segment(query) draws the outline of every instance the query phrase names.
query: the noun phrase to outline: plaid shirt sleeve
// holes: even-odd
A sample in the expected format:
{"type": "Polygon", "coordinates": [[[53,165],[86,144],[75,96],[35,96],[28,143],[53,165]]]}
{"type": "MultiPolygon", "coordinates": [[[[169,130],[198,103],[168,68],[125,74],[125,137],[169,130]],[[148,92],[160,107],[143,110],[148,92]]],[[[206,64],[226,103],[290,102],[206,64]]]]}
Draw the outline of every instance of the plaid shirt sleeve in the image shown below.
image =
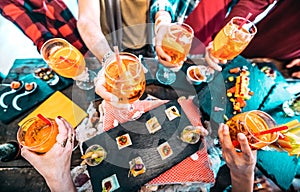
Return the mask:
{"type": "Polygon", "coordinates": [[[186,17],[191,13],[198,4],[201,1],[199,0],[151,0],[150,5],[150,19],[153,23],[155,20],[155,15],[158,11],[162,10],[167,11],[169,12],[172,19],[172,22],[178,21],[179,22],[183,22],[186,17]]]}
{"type": "Polygon", "coordinates": [[[51,38],[58,37],[63,38],[70,42],[74,46],[83,54],[87,53],[88,49],[81,38],[77,29],[76,24],[76,20],[70,11],[62,0],[46,0],[41,3],[41,0],[34,0],[30,1],[18,0],[20,1],[12,0],[0,0],[0,12],[5,18],[9,20],[13,23],[29,38],[30,38],[37,47],[38,51],[39,51],[44,42],[51,38]]]}

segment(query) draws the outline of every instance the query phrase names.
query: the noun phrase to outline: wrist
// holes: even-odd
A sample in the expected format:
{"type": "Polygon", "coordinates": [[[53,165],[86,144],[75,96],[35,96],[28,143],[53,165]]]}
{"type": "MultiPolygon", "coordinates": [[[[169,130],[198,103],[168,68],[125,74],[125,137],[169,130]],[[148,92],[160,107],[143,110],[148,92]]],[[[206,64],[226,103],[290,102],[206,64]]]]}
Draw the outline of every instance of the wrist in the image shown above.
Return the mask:
{"type": "Polygon", "coordinates": [[[155,18],[154,31],[156,35],[158,31],[161,26],[170,24],[172,20],[171,17],[168,12],[162,11],[163,12],[159,12],[157,15],[156,20],[155,18]]]}
{"type": "Polygon", "coordinates": [[[48,186],[51,191],[52,192],[66,191],[70,191],[71,192],[76,191],[76,188],[74,184],[71,176],[69,171],[69,173],[63,174],[65,175],[61,177],[57,177],[52,179],[46,179],[46,182],[48,186]]]}
{"type": "Polygon", "coordinates": [[[114,53],[115,52],[112,52],[111,50],[107,52],[103,55],[101,62],[102,64],[103,67],[107,59],[111,57],[114,53]]]}
{"type": "Polygon", "coordinates": [[[232,190],[233,192],[238,191],[252,192],[253,191],[254,175],[254,171],[246,173],[244,172],[236,173],[230,172],[232,185],[232,190]]]}

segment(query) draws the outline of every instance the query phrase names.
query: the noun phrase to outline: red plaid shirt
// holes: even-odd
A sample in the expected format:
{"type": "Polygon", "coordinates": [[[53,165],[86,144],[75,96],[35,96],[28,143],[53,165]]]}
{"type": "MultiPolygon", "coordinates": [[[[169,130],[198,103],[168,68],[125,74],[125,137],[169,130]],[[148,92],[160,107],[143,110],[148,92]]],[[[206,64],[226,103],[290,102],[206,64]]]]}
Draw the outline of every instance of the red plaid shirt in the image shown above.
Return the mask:
{"type": "Polygon", "coordinates": [[[62,0],[0,0],[0,13],[6,18],[12,22],[21,29],[26,36],[32,40],[37,47],[38,51],[40,51],[41,47],[46,40],[56,37],[64,38],[79,50],[84,55],[88,50],[80,36],[76,26],[76,20],[68,8],[62,0]]]}

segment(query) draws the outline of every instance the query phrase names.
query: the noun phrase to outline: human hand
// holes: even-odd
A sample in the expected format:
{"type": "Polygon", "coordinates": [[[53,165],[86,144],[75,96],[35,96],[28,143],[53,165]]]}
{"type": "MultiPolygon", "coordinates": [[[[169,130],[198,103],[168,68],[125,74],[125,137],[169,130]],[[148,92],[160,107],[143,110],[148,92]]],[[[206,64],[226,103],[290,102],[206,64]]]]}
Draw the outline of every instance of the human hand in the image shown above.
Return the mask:
{"type": "Polygon", "coordinates": [[[232,144],[229,132],[228,126],[224,124],[221,124],[218,130],[219,139],[221,144],[222,150],[222,154],[225,161],[230,170],[231,177],[232,181],[232,186],[235,191],[241,191],[241,186],[243,189],[242,191],[246,191],[245,189],[249,189],[249,191],[252,191],[254,179],[254,171],[256,163],[256,151],[252,151],[248,143],[246,136],[242,133],[238,133],[238,140],[240,144],[242,152],[237,152],[232,144]]]}
{"type": "Polygon", "coordinates": [[[161,24],[157,32],[155,39],[155,48],[158,58],[159,62],[165,66],[169,68],[179,68],[183,65],[184,61],[188,58],[183,59],[185,60],[178,63],[174,64],[175,63],[171,63],[171,57],[163,50],[162,46],[162,42],[165,35],[167,33],[168,27],[169,24],[161,24]]]}
{"type": "Polygon", "coordinates": [[[220,64],[218,63],[226,64],[227,62],[227,60],[220,60],[211,55],[211,50],[213,45],[211,41],[207,47],[206,46],[205,53],[205,59],[207,63],[209,66],[217,71],[222,71],[222,67],[218,65],[220,64]]]}
{"type": "Polygon", "coordinates": [[[73,150],[74,144],[74,136],[75,138],[74,130],[70,124],[67,121],[60,117],[55,119],[57,124],[58,124],[58,128],[59,132],[56,138],[57,141],[49,151],[43,154],[39,154],[32,152],[27,149],[22,147],[21,151],[21,155],[44,177],[51,191],[74,191],[75,188],[73,184],[70,172],[71,160],[71,155],[73,150]]]}
{"type": "Polygon", "coordinates": [[[118,97],[111,93],[107,91],[107,90],[104,85],[105,83],[105,79],[104,75],[105,71],[104,66],[99,72],[97,77],[95,81],[95,92],[101,97],[105,100],[111,102],[116,102],[118,101],[118,97]]]}
{"type": "MultiPolygon", "coordinates": [[[[287,65],[286,64],[286,68],[300,67],[300,58],[296,59],[295,59],[287,65]]],[[[300,78],[300,71],[296,71],[298,72],[293,72],[291,76],[296,78],[300,78]]]]}

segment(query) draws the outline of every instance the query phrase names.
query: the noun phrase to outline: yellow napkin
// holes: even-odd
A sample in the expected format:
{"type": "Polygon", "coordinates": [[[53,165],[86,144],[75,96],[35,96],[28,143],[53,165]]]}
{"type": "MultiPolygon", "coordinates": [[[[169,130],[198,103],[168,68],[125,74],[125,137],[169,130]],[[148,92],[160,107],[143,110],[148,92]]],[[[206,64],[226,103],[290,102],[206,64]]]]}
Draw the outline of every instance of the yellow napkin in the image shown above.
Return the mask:
{"type": "Polygon", "coordinates": [[[87,113],[76,104],[69,99],[69,98],[59,91],[57,91],[54,93],[38,107],[18,124],[19,126],[23,124],[26,120],[32,117],[37,116],[39,113],[46,117],[54,119],[58,116],[60,116],[67,120],[74,128],[87,116],[87,113]]]}

